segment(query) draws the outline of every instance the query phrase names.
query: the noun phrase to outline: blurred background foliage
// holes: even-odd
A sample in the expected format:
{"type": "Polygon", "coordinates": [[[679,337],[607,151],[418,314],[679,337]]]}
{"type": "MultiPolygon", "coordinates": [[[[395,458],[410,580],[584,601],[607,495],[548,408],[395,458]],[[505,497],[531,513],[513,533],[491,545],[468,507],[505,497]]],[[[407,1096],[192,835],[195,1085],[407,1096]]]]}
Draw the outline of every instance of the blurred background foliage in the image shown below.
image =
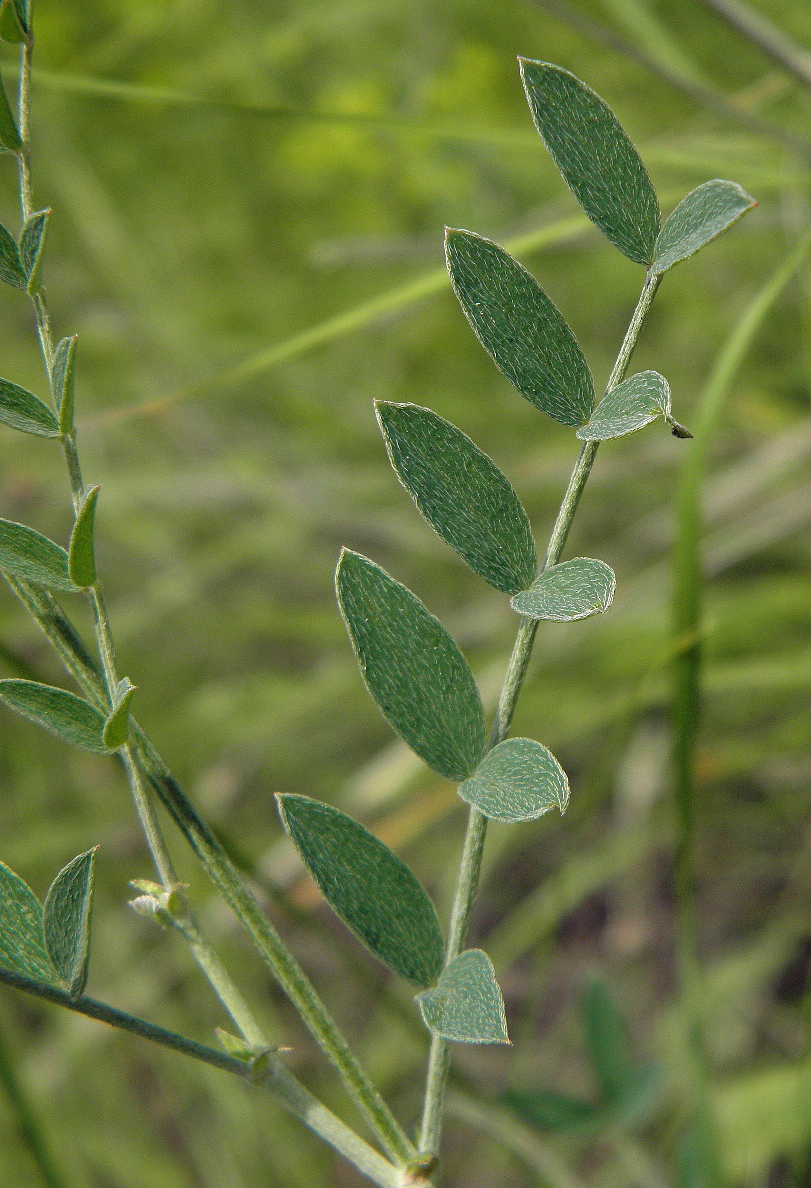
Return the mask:
{"type": "MultiPolygon", "coordinates": [[[[668,211],[690,188],[715,175],[740,182],[761,204],[740,226],[664,279],[634,362],[667,375],[677,417],[689,426],[717,354],[751,300],[809,224],[811,92],[699,0],[414,0],[408,5],[355,0],[39,2],[33,126],[36,203],[54,207],[45,280],[58,334],[79,333],[78,401],[86,479],[101,483],[98,544],[122,669],[138,686],[137,715],[244,868],[405,1122],[418,1116],[426,1044],[406,987],[387,977],[322,907],[282,838],[271,793],[292,790],[342,805],[402,852],[447,911],[464,814],[451,786],[428,772],[393,737],[363,688],[334,600],[332,574],[341,544],[366,552],[414,589],[456,634],[492,706],[515,628],[506,600],[468,572],[420,519],[389,468],[372,412],[372,398],[422,403],[456,422],[507,471],[545,542],[577,448],[571,432],[540,416],[498,375],[470,332],[443,276],[442,224],[466,227],[501,241],[539,231],[537,250],[522,254],[583,342],[598,387],[604,383],[638,292],[642,272],[585,225],[532,127],[514,63],[517,54],[564,64],[605,96],[638,146],[668,211]]],[[[472,939],[492,953],[505,993],[514,1050],[456,1048],[458,1074],[447,1138],[449,1185],[670,1185],[684,1111],[684,1062],[675,1015],[669,754],[670,571],[674,489],[689,446],[657,426],[601,449],[567,552],[601,557],[617,570],[618,597],[608,617],[568,626],[544,623],[514,728],[552,747],[570,774],[573,800],[565,818],[492,829],[472,939]],[[538,1086],[592,1096],[580,1014],[583,988],[594,971],[608,983],[628,1026],[634,1059],[663,1065],[662,1090],[637,1128],[550,1138],[469,1105],[538,1086]]],[[[732,1183],[769,1186],[811,1184],[811,757],[808,708],[811,679],[810,483],[811,287],[800,273],[762,324],[724,406],[705,487],[706,671],[699,771],[700,909],[707,1028],[724,1159],[732,1183]]],[[[265,1097],[224,1076],[5,991],[0,996],[1,1045],[35,1113],[65,1188],[312,1188],[360,1181],[265,1097]]],[[[151,874],[121,775],[112,763],[75,753],[4,712],[0,726],[3,858],[42,894],[57,869],[79,851],[100,844],[90,993],[204,1040],[225,1019],[180,942],[129,911],[127,880],[151,874]]],[[[173,846],[196,907],[297,1072],[340,1111],[346,1105],[309,1041],[178,842],[173,846]]],[[[70,510],[59,454],[46,441],[0,433],[0,512],[66,542],[70,510]]],[[[1,673],[63,681],[45,645],[9,593],[0,596],[1,673]]],[[[8,287],[0,293],[1,374],[45,394],[28,306],[8,287]]],[[[9,1097],[0,1095],[0,1180],[9,1187],[42,1182],[9,1097]]],[[[788,0],[757,0],[757,10],[811,47],[811,8],[788,0]]],[[[0,219],[16,227],[14,162],[0,158],[0,219]]],[[[15,58],[6,46],[3,75],[12,83],[15,58]]]]}

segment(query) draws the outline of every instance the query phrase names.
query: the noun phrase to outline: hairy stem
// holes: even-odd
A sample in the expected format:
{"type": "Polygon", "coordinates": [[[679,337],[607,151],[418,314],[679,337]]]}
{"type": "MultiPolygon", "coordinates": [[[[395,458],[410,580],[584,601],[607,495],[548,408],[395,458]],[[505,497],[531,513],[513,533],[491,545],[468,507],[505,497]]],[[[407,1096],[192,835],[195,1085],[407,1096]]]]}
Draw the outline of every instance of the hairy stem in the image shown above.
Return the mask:
{"type": "MultiPolygon", "coordinates": [[[[488,820],[477,810],[471,807],[452,909],[446,956],[446,965],[462,952],[466,941],[470,917],[478,886],[488,820]]],[[[500,743],[507,734],[526,674],[538,625],[537,621],[522,616],[500,695],[488,750],[500,743]]],[[[430,1049],[420,1139],[420,1150],[437,1155],[441,1137],[443,1100],[450,1059],[449,1042],[433,1035],[430,1049]]],[[[554,525],[540,573],[558,563],[597,451],[598,442],[585,442],[581,449],[573,470],[554,525]]],[[[608,382],[606,392],[622,381],[638,339],[641,328],[661,278],[647,276],[608,382]]]]}
{"type": "MultiPolygon", "coordinates": [[[[260,952],[338,1072],[385,1149],[401,1164],[413,1157],[414,1148],[359,1063],[301,968],[290,954],[207,826],[203,823],[147,740],[133,729],[135,741],[120,752],[150,852],[165,891],[177,889],[172,863],[149,797],[148,786],[158,794],[189,841],[211,877],[251,935],[260,952]]],[[[254,1041],[262,1034],[185,905],[174,922],[190,941],[195,958],[247,1040],[254,1041]]],[[[103,684],[100,691],[96,666],[81,663],[82,676],[92,684],[96,704],[107,714],[118,699],[118,678],[112,634],[100,582],[86,590],[92,609],[103,684]]],[[[18,153],[21,213],[24,223],[33,212],[28,130],[32,51],[30,41],[22,49],[18,112],[22,147],[18,153]]],[[[39,292],[32,296],[39,339],[54,403],[53,365],[54,349],[45,299],[39,292]]],[[[61,438],[68,471],[74,511],[78,511],[85,493],[75,434],[72,429],[61,438]]],[[[72,630],[60,635],[59,655],[68,662],[72,630]]],[[[54,628],[54,614],[48,613],[50,639],[54,628]]],[[[24,602],[31,610],[34,602],[25,593],[24,602]]],[[[19,594],[24,591],[25,583],[14,583],[19,594]]]]}
{"type": "MultiPolygon", "coordinates": [[[[0,982],[116,1028],[128,1032],[269,1089],[278,1101],[381,1188],[400,1188],[401,1172],[366,1143],[309,1093],[284,1066],[272,1050],[251,1061],[242,1060],[139,1018],[87,996],[72,997],[65,991],[34,979],[0,968],[0,982]]],[[[61,1180],[52,1183],[63,1188],[61,1180]]]]}
{"type": "MultiPolygon", "coordinates": [[[[265,1043],[261,1031],[246,1004],[208,944],[186,904],[173,921],[189,942],[195,959],[246,1040],[252,1043],[265,1043]]],[[[131,790],[137,814],[158,875],[165,890],[172,891],[178,881],[166,843],[162,835],[148,787],[136,761],[132,747],[122,747],[121,757],[131,790]]],[[[112,633],[101,583],[97,582],[86,591],[93,615],[95,637],[102,664],[103,681],[96,704],[106,714],[117,700],[118,678],[112,633]]],[[[19,122],[23,147],[19,154],[20,196],[23,222],[31,216],[33,207],[28,129],[32,44],[23,46],[19,96],[19,122]]],[[[46,302],[40,291],[32,294],[40,346],[54,403],[53,368],[54,348],[46,302]]],[[[72,431],[63,436],[62,444],[69,477],[74,514],[79,511],[85,492],[75,435],[72,431]]]]}

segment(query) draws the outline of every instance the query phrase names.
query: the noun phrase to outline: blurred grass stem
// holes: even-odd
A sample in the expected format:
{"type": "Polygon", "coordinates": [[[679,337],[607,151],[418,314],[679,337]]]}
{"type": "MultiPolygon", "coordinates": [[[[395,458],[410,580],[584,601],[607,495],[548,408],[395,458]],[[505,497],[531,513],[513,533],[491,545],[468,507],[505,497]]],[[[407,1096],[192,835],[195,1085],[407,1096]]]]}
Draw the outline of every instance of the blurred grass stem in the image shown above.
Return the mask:
{"type": "Polygon", "coordinates": [[[705,6],[711,8],[729,24],[754,44],[773,60],[791,73],[807,87],[811,88],[811,53],[798,45],[770,20],[740,0],[702,0],[705,6]]]}
{"type": "Polygon", "coordinates": [[[1,1035],[0,1038],[0,1084],[4,1089],[15,1114],[19,1128],[39,1170],[43,1182],[49,1188],[67,1188],[68,1182],[57,1168],[50,1153],[41,1125],[24,1089],[16,1075],[13,1062],[1,1035]]]}
{"type": "Polygon", "coordinates": [[[720,1163],[710,1103],[709,1074],[703,1025],[704,978],[700,962],[696,884],[696,750],[701,711],[702,636],[701,493],[709,442],[729,389],[760,324],[811,249],[811,231],[807,233],[756,296],[721,351],[704,393],[694,430],[694,440],[681,477],[677,500],[677,533],[673,556],[674,576],[673,584],[672,631],[676,650],[673,668],[673,765],[677,823],[674,875],[676,899],[676,945],[687,1053],[691,1074],[695,1110],[709,1143],[710,1172],[716,1184],[720,1178],[720,1163]]]}

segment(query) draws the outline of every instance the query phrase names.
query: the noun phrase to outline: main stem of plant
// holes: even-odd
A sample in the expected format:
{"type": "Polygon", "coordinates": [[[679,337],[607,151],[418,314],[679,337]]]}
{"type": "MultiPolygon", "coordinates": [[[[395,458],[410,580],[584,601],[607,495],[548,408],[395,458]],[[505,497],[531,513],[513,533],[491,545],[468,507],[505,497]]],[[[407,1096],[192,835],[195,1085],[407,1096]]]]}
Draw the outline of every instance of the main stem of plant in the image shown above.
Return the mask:
{"type": "MultiPolygon", "coordinates": [[[[120,755],[127,775],[142,828],[164,889],[175,890],[178,883],[148,790],[157,791],[215,883],[253,939],[262,956],[340,1076],[385,1150],[398,1165],[405,1165],[414,1157],[415,1149],[359,1063],[314,988],[243,883],[218,842],[197,815],[141,731],[133,730],[134,740],[121,748],[120,755]]],[[[209,946],[185,904],[173,921],[186,938],[201,969],[249,1044],[266,1047],[262,1031],[213,950],[209,946]]],[[[34,212],[29,157],[29,112],[33,37],[22,46],[18,109],[19,129],[22,146],[18,153],[21,210],[24,224],[34,212]]],[[[101,586],[98,582],[88,589],[106,696],[102,708],[108,711],[118,702],[118,678],[113,641],[101,586]]],[[[53,367],[54,347],[45,300],[40,292],[32,293],[39,339],[53,397],[53,367]]],[[[85,494],[74,430],[61,436],[69,476],[74,509],[77,513],[85,494]]]]}
{"type": "MultiPolygon", "coordinates": [[[[478,886],[488,820],[474,808],[470,808],[451,916],[446,954],[446,966],[461,953],[466,942],[470,917],[478,886]]],[[[503,740],[509,728],[529,663],[539,621],[522,616],[505,677],[488,746],[489,751],[503,740]]],[[[449,1042],[435,1035],[431,1041],[420,1140],[420,1151],[438,1156],[441,1135],[443,1103],[450,1057],[449,1042]]],[[[598,442],[586,442],[581,449],[560,507],[540,573],[558,563],[597,451],[598,442]]],[[[661,277],[648,275],[606,387],[606,393],[622,381],[661,277]]]]}

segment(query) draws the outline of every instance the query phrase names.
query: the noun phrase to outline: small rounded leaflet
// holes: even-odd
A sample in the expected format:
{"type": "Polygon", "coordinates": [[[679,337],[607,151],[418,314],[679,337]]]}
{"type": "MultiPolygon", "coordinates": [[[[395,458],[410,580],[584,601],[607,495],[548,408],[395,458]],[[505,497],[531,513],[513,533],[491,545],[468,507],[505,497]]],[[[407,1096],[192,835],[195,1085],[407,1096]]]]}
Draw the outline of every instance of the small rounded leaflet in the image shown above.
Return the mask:
{"type": "Polygon", "coordinates": [[[602,561],[589,558],[575,558],[568,561],[546,568],[531,587],[511,599],[511,607],[520,614],[534,619],[567,622],[583,619],[607,610],[614,597],[616,580],[612,569],[602,561]]]}
{"type": "Polygon", "coordinates": [[[48,952],[62,982],[71,996],[75,998],[84,992],[88,975],[94,867],[96,847],[75,858],[59,872],[46,895],[43,914],[44,935],[48,952]]]}
{"type": "Polygon", "coordinates": [[[95,513],[100,488],[98,484],[86,492],[77,513],[70,540],[68,554],[68,569],[71,580],[77,587],[86,588],[93,586],[98,578],[95,559],[95,513]]]}
{"type": "Polygon", "coordinates": [[[462,953],[445,966],[436,986],[419,994],[417,1000],[424,1023],[432,1034],[452,1042],[509,1044],[503,998],[491,961],[483,951],[473,948],[462,953]]]}
{"type": "Polygon", "coordinates": [[[27,292],[32,295],[38,292],[48,226],[51,210],[47,209],[33,213],[26,222],[20,235],[19,244],[19,252],[21,263],[25,272],[27,292]]]}
{"type": "Polygon", "coordinates": [[[536,819],[554,807],[564,813],[569,797],[569,784],[565,773],[556,759],[541,743],[525,738],[510,738],[498,744],[484,758],[474,774],[458,787],[459,797],[490,819],[505,822],[515,822],[536,819]]]}
{"type": "Polygon", "coordinates": [[[453,289],[474,332],[500,371],[531,404],[562,424],[576,427],[588,419],[594,404],[593,380],[581,348],[565,319],[529,271],[494,242],[466,230],[446,229],[446,261],[453,289]]]}
{"type": "Polygon", "coordinates": [[[665,222],[657,238],[651,272],[656,275],[664,273],[676,264],[690,257],[732,225],[747,212],[757,206],[757,202],[736,183],[720,179],[714,179],[697,187],[680,202],[665,222]]]}
{"type": "Polygon", "coordinates": [[[300,795],[281,794],[276,797],[283,824],[309,872],[328,904],[350,929],[387,967],[420,986],[431,986],[438,978],[444,961],[444,945],[435,909],[430,898],[407,865],[369,830],[342,811],[300,795]]]}
{"type": "Polygon", "coordinates": [[[568,71],[555,64],[519,59],[525,92],[536,127],[562,176],[587,215],[624,254],[637,263],[647,265],[651,263],[660,226],[660,209],[653,185],[635,148],[608,105],[589,87],[568,71]]]}
{"type": "Polygon", "coordinates": [[[634,375],[607,392],[586,425],[577,430],[576,436],[582,440],[591,441],[601,441],[623,436],[644,427],[661,415],[670,419],[671,398],[669,384],[658,372],[648,370],[634,375]]]}
{"type": "Polygon", "coordinates": [[[430,767],[450,779],[461,780],[472,774],[485,750],[486,730],[483,708],[474,677],[451,635],[412,592],[388,575],[381,567],[359,554],[344,549],[336,571],[336,587],[339,604],[368,690],[393,728],[430,767]]]}

